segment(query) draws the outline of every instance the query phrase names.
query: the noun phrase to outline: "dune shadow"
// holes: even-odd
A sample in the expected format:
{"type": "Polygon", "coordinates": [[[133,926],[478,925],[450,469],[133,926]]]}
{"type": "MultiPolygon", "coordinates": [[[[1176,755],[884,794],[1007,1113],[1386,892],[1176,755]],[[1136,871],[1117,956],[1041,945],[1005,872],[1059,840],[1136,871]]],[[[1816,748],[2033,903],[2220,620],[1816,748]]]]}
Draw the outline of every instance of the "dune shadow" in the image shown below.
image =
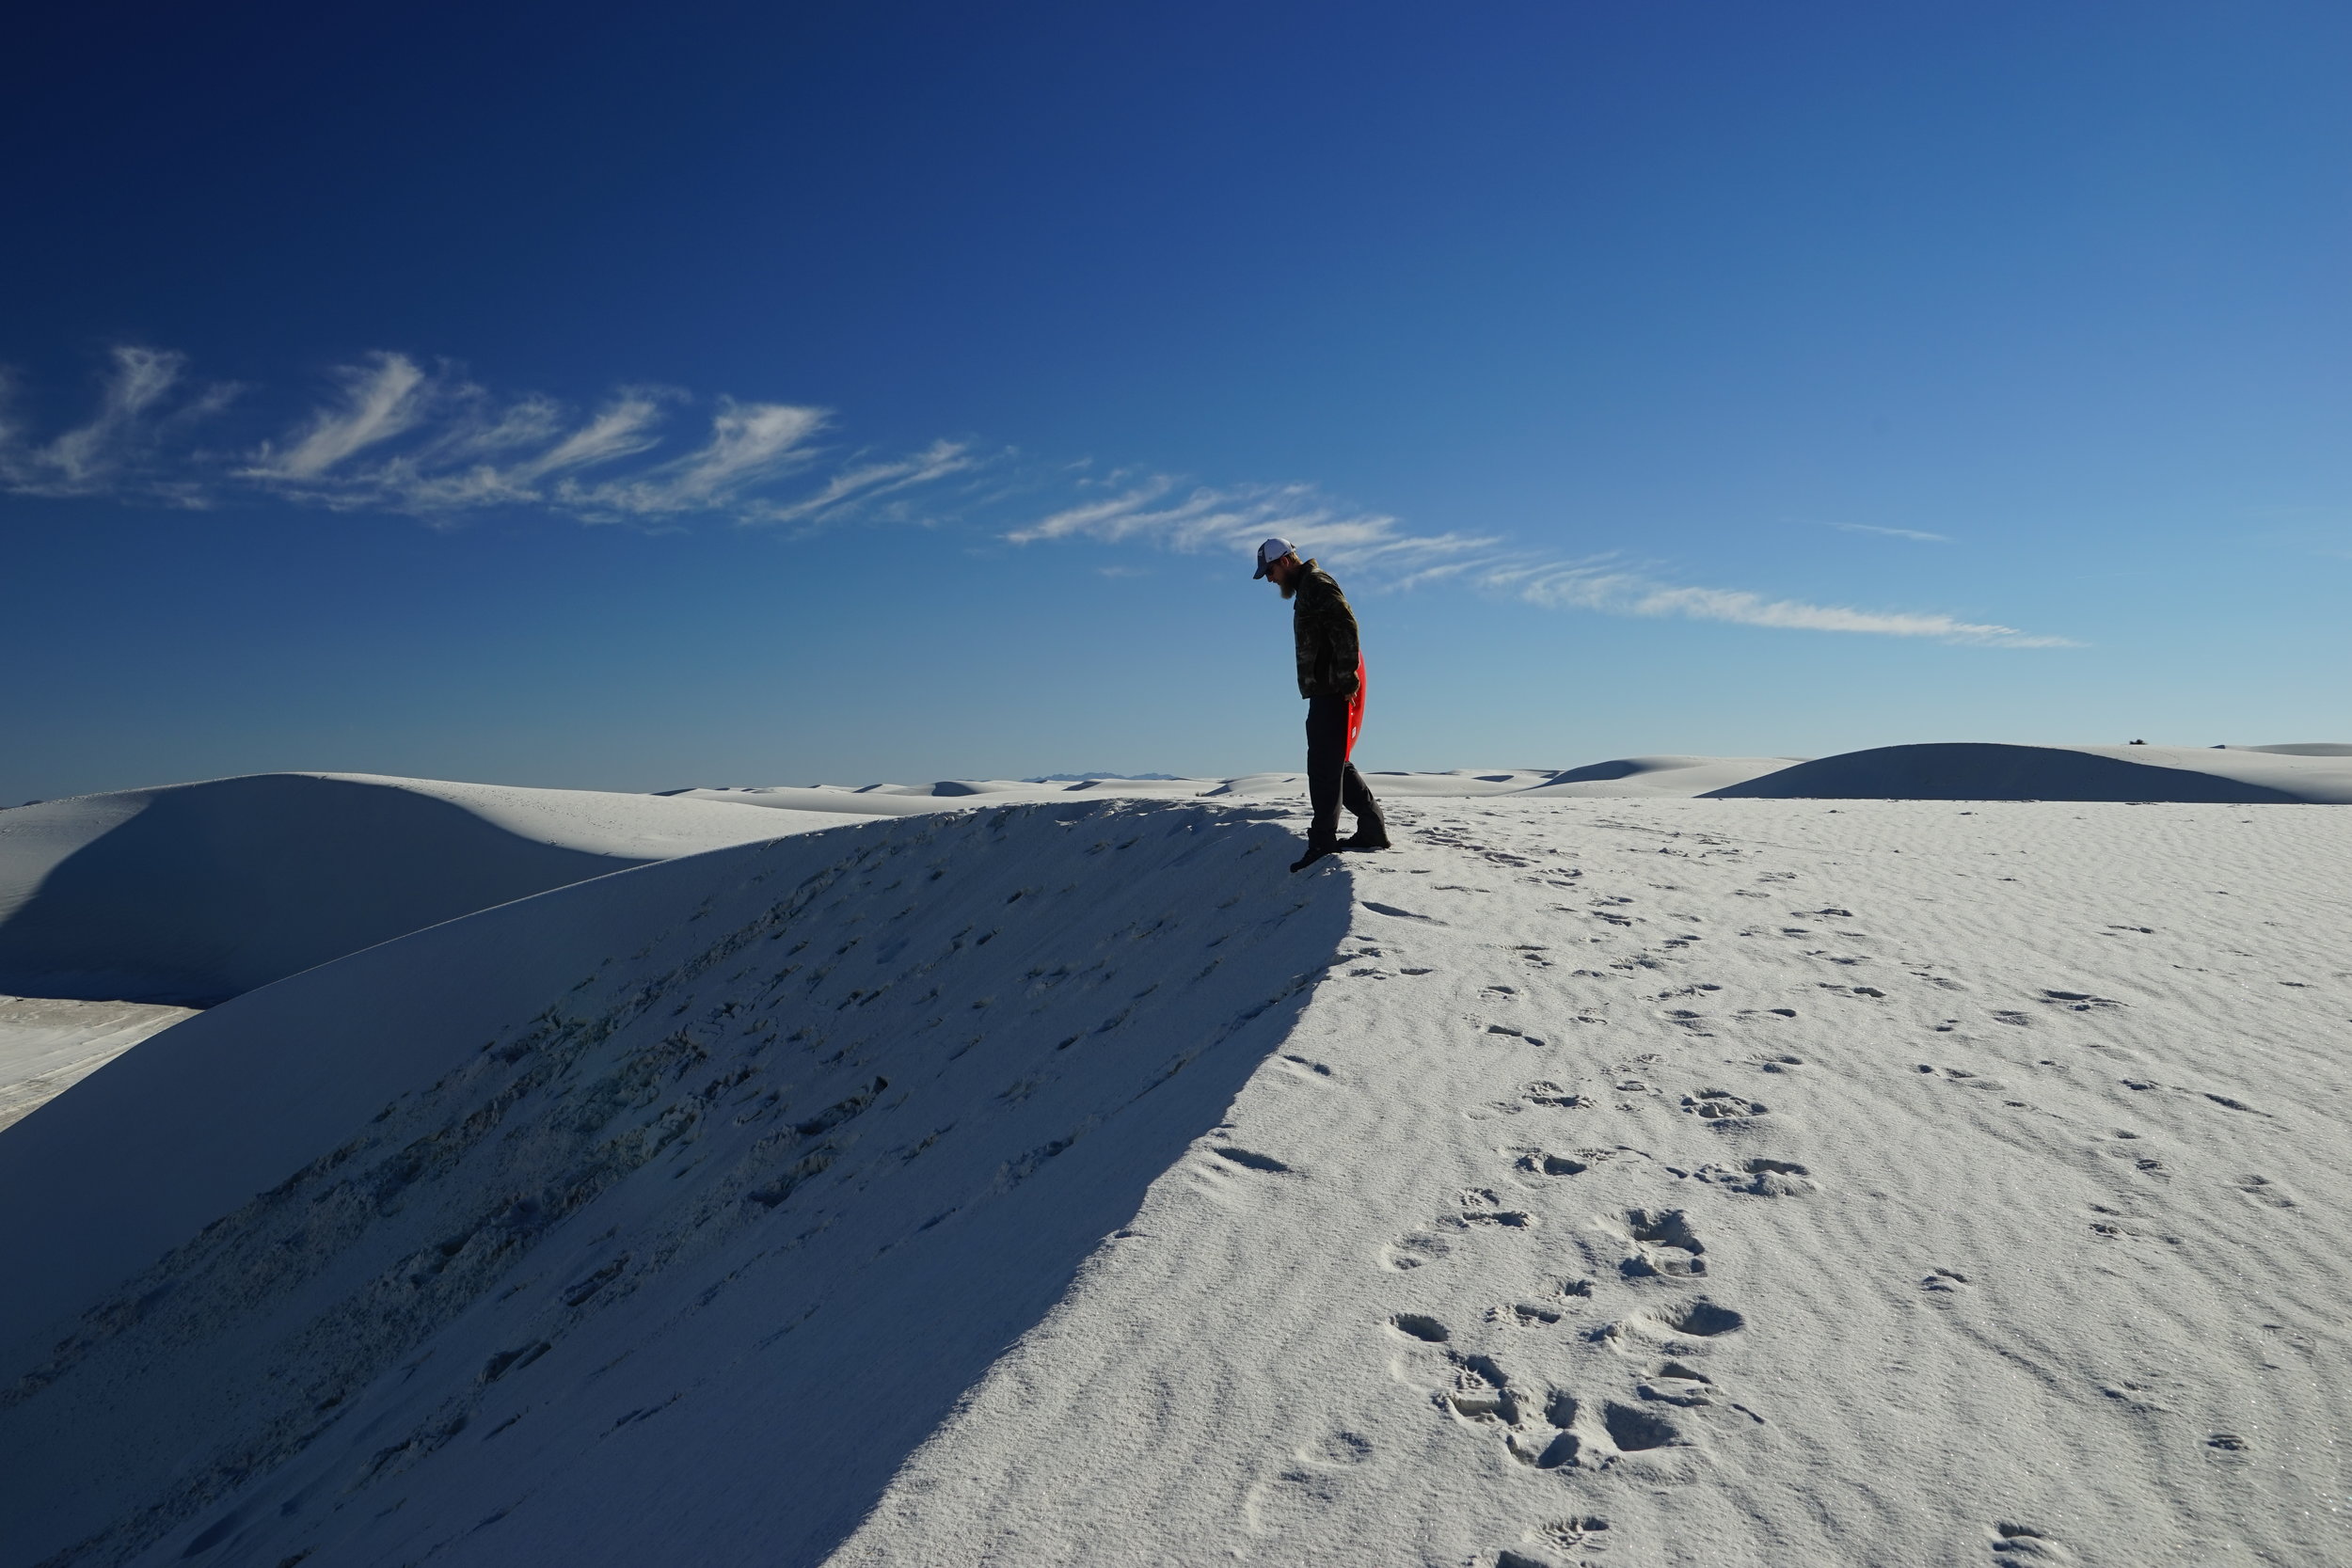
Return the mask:
{"type": "Polygon", "coordinates": [[[2065,748],[1990,743],[1929,743],[1870,749],[1805,762],[1709,792],[1708,799],[1812,799],[2109,802],[2292,803],[2300,799],[2279,789],[2185,768],[2139,763],[2065,748]]]}
{"type": "MultiPolygon", "coordinates": [[[[706,1545],[706,1558],[791,1568],[817,1568],[864,1523],[898,1471],[1017,1341],[1047,1321],[1089,1262],[1135,1218],[1152,1184],[1222,1123],[1235,1097],[1292,1033],[1312,992],[1302,987],[1259,1014],[1245,1037],[1203,1056],[1123,1114],[1113,1135],[1058,1173],[1059,1188],[1020,1207],[1007,1204],[977,1215],[927,1257],[909,1255],[871,1298],[893,1307],[835,1318],[800,1346],[797,1386],[814,1402],[853,1367],[875,1396],[857,1433],[779,1430],[767,1455],[783,1474],[826,1475],[826,1484],[798,1496],[805,1513],[758,1549],[729,1556],[706,1545]]],[[[1300,930],[1288,962],[1302,970],[1328,960],[1347,928],[1343,905],[1334,902],[1338,917],[1300,930]]]]}
{"type": "Polygon", "coordinates": [[[650,860],[608,856],[528,840],[447,801],[400,788],[297,774],[274,773],[159,789],[142,809],[59,861],[0,926],[0,991],[37,996],[204,1006],[379,942],[485,908],[650,860]]]}
{"type": "MultiPolygon", "coordinates": [[[[269,1085],[320,1060],[322,1029],[374,1066],[368,1097],[405,1085],[371,1120],[289,1097],[277,1152],[246,1159],[262,1192],[178,1230],[187,1240],[49,1334],[0,1408],[0,1461],[40,1504],[15,1522],[34,1556],[275,1562],[304,1553],[506,1563],[517,1549],[570,1562],[819,1563],[864,1521],[901,1467],[1013,1344],[1049,1322],[1074,1281],[1290,1035],[1349,927],[1353,886],[1343,868],[1292,878],[1292,835],[1237,812],[1109,800],[896,819],[664,863],[486,911],[294,977],[191,1022],[177,1052],[127,1058],[27,1121],[58,1184],[106,1164],[117,1207],[234,1135],[219,1085],[269,1085]],[[490,1030],[469,989],[528,1021],[490,1030]],[[140,1133],[131,1154],[98,1148],[109,1127],[140,1133]]],[[[85,1203],[68,1229],[105,1224],[104,1204],[85,1203]]]]}

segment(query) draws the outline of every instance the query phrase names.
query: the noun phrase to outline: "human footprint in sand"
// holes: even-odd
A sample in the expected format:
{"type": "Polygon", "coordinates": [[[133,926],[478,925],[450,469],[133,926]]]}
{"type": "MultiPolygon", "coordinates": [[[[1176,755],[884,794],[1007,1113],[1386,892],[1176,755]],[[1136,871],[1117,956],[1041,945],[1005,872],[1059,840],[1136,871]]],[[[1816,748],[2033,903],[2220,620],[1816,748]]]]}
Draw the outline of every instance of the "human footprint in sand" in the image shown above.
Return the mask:
{"type": "Polygon", "coordinates": [[[1298,687],[1310,705],[1306,723],[1309,785],[1312,815],[1306,854],[1290,867],[1296,873],[1335,850],[1375,850],[1390,847],[1379,806],[1349,758],[1361,723],[1366,681],[1356,620],[1339,585],[1311,560],[1302,562],[1289,541],[1274,536],[1260,545],[1254,578],[1270,579],[1293,604],[1298,687]],[[1343,801],[1358,824],[1354,835],[1343,842],[1338,836],[1338,814],[1343,801]]]}

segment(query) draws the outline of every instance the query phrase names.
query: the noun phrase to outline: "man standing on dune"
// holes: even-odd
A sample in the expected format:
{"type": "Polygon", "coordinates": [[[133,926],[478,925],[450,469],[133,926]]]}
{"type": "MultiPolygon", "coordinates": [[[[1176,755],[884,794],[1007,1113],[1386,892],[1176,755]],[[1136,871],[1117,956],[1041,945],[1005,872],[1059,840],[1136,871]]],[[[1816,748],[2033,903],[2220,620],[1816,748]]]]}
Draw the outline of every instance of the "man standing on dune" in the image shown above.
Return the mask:
{"type": "Polygon", "coordinates": [[[1277,536],[1260,545],[1254,578],[1272,579],[1285,599],[1293,599],[1298,689],[1310,705],[1306,722],[1309,786],[1312,814],[1306,854],[1290,868],[1299,872],[1334,850],[1375,850],[1390,847],[1380,808],[1349,758],[1363,715],[1364,672],[1356,620],[1340,586],[1311,560],[1301,561],[1289,542],[1277,536]],[[1343,842],[1338,838],[1338,814],[1343,801],[1358,824],[1354,835],[1343,842]]]}

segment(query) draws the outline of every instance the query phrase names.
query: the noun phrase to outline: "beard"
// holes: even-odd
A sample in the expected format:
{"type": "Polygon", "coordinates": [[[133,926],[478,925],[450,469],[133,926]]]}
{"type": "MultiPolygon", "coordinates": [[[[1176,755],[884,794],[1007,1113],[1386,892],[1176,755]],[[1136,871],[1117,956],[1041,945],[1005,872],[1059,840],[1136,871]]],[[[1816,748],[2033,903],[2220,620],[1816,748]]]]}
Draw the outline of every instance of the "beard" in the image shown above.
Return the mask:
{"type": "Polygon", "coordinates": [[[1289,580],[1277,583],[1281,599],[1289,600],[1295,597],[1298,584],[1298,578],[1295,576],[1289,580]]]}

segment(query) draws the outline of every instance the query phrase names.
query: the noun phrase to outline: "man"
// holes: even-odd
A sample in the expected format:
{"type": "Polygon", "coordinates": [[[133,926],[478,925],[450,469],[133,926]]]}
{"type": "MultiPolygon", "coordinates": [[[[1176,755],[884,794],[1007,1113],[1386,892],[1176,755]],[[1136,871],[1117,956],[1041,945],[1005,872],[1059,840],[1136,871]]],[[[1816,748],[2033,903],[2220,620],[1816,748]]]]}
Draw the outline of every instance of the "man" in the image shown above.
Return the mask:
{"type": "Polygon", "coordinates": [[[1363,673],[1357,623],[1339,585],[1311,560],[1301,561],[1289,542],[1277,536],[1260,545],[1253,579],[1271,579],[1293,607],[1298,689],[1307,702],[1308,778],[1312,815],[1306,854],[1290,867],[1295,873],[1336,850],[1376,850],[1390,847],[1380,809],[1349,757],[1362,714],[1363,673]],[[1338,813],[1343,800],[1358,825],[1354,835],[1343,842],[1338,838],[1338,813]]]}

